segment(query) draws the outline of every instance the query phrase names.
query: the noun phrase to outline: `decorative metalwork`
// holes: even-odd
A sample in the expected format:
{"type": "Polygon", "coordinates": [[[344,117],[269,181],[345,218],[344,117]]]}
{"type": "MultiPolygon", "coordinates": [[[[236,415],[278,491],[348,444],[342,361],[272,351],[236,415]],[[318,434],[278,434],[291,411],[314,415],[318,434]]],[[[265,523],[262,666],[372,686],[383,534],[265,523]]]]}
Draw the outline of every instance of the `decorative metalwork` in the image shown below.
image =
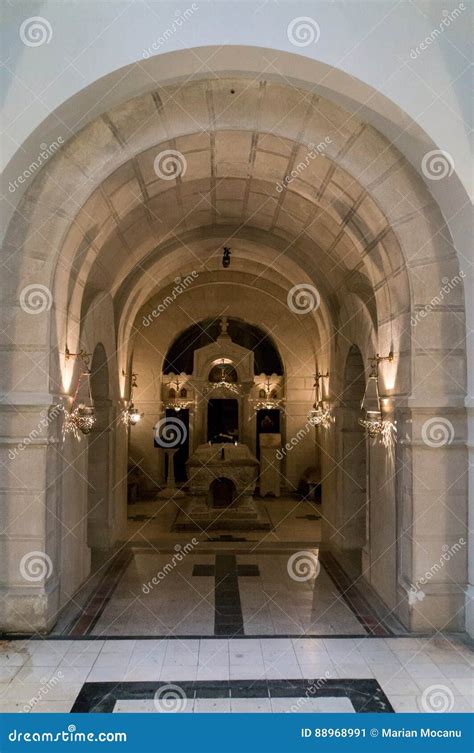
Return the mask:
{"type": "Polygon", "coordinates": [[[222,264],[223,268],[227,268],[230,266],[231,258],[230,260],[231,254],[231,249],[227,247],[224,247],[223,250],[222,264]]]}
{"type": "Polygon", "coordinates": [[[77,440],[81,440],[81,435],[88,435],[92,430],[96,422],[95,409],[91,392],[90,377],[91,373],[89,366],[91,354],[81,349],[78,353],[71,353],[66,345],[65,354],[66,360],[73,358],[77,359],[82,363],[83,369],[81,372],[70,409],[68,410],[63,406],[64,417],[62,429],[63,439],[69,434],[72,434],[77,440]],[[87,383],[87,398],[79,401],[79,397],[82,385],[84,381],[87,383]]]}
{"type": "Polygon", "coordinates": [[[180,379],[178,376],[176,379],[169,382],[168,384],[169,392],[167,400],[164,401],[164,410],[171,410],[178,412],[188,409],[193,405],[193,401],[187,399],[187,391],[183,386],[185,383],[185,379],[180,379]],[[176,390],[173,386],[170,389],[170,385],[176,385],[176,390]]]}
{"type": "Polygon", "coordinates": [[[229,381],[227,372],[228,368],[232,368],[235,371],[230,363],[223,358],[220,365],[221,374],[219,379],[215,381],[208,381],[204,388],[204,394],[208,394],[218,390],[224,390],[230,392],[230,393],[239,395],[241,391],[241,385],[237,382],[229,381]]]}
{"type": "Polygon", "coordinates": [[[329,372],[324,373],[318,372],[314,375],[315,381],[313,386],[315,390],[315,401],[307,417],[308,423],[314,426],[320,426],[325,429],[329,427],[332,421],[331,411],[325,406],[320,387],[320,380],[329,377],[329,372]]]}
{"type": "Polygon", "coordinates": [[[254,411],[263,410],[282,410],[284,401],[280,398],[278,398],[275,390],[272,386],[269,378],[267,378],[265,382],[261,384],[262,388],[260,393],[265,393],[260,395],[258,400],[254,401],[254,411]]]}
{"type": "Polygon", "coordinates": [[[127,406],[122,411],[120,417],[123,423],[128,426],[134,426],[140,421],[144,414],[140,412],[138,408],[136,408],[133,402],[133,392],[137,386],[137,374],[132,372],[131,379],[130,398],[127,406]]]}
{"type": "Polygon", "coordinates": [[[396,433],[396,428],[394,424],[383,417],[382,403],[379,392],[378,375],[378,366],[381,361],[388,361],[392,363],[394,356],[391,350],[388,355],[383,357],[377,355],[370,359],[371,369],[361,405],[361,409],[365,412],[365,416],[359,419],[359,423],[366,429],[367,433],[370,438],[379,438],[384,445],[388,446],[394,442],[396,433]]]}

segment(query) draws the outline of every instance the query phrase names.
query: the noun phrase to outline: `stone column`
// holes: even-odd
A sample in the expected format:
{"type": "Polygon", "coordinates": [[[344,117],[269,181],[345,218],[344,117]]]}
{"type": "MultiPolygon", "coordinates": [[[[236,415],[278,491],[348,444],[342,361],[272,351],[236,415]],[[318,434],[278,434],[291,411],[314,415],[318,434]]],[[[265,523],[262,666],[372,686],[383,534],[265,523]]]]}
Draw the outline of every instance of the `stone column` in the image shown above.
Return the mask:
{"type": "Polygon", "coordinates": [[[404,623],[413,631],[429,631],[435,629],[464,630],[464,594],[467,577],[467,474],[465,434],[465,413],[462,407],[438,408],[416,406],[399,412],[399,454],[400,472],[397,479],[397,505],[399,509],[398,594],[402,601],[401,614],[404,623]]]}
{"type": "Polygon", "coordinates": [[[169,498],[181,498],[186,497],[184,493],[176,487],[174,471],[174,456],[178,449],[178,448],[163,449],[163,451],[168,460],[168,465],[166,487],[158,493],[157,497],[166,499],[169,498]]]}
{"type": "Polygon", "coordinates": [[[60,436],[60,414],[56,406],[60,401],[60,397],[43,394],[18,395],[14,407],[5,403],[1,406],[2,438],[0,452],[2,463],[1,520],[4,531],[0,537],[0,596],[2,606],[0,610],[0,630],[20,632],[47,632],[55,622],[60,604],[61,544],[61,508],[63,463],[59,454],[60,436]]]}

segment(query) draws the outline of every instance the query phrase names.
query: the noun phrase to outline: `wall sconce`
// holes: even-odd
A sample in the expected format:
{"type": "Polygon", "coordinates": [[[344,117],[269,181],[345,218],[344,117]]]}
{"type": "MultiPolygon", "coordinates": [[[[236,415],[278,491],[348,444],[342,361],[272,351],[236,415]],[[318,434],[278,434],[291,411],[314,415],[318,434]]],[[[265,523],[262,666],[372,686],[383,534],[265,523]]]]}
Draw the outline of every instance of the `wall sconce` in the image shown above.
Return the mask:
{"type": "Polygon", "coordinates": [[[176,377],[176,380],[171,380],[167,383],[168,391],[168,395],[167,400],[164,401],[164,410],[172,410],[176,412],[188,409],[193,405],[193,401],[187,399],[188,392],[184,385],[187,379],[186,374],[183,372],[181,376],[185,378],[176,377]],[[170,386],[175,384],[175,387],[170,386]]]}
{"type": "MultiPolygon", "coordinates": [[[[224,390],[233,394],[239,395],[241,391],[241,385],[237,382],[233,382],[229,376],[229,371],[235,371],[233,367],[232,362],[228,359],[222,358],[220,364],[215,366],[220,368],[220,378],[215,381],[208,381],[206,385],[203,388],[203,396],[218,390],[224,390]]],[[[221,331],[225,333],[227,327],[221,331]]]]}
{"type": "Polygon", "coordinates": [[[314,387],[315,391],[315,401],[307,417],[308,423],[314,426],[321,426],[324,428],[328,428],[331,423],[331,415],[330,410],[325,407],[320,388],[320,380],[329,377],[329,371],[324,374],[318,372],[314,375],[315,379],[314,387]]]}
{"type": "Polygon", "coordinates": [[[81,437],[81,434],[86,435],[91,432],[96,422],[95,409],[91,392],[90,377],[91,373],[89,366],[91,354],[81,349],[78,353],[71,353],[66,345],[65,354],[66,361],[73,357],[81,362],[83,369],[81,372],[71,406],[70,411],[63,408],[64,414],[64,418],[62,431],[63,435],[63,440],[69,432],[79,441],[81,437]],[[83,381],[87,382],[87,398],[82,400],[78,400],[83,381]]]}
{"type": "Polygon", "coordinates": [[[384,419],[382,409],[382,403],[379,392],[378,379],[378,366],[381,361],[393,361],[394,355],[392,351],[387,356],[382,357],[377,355],[370,359],[371,366],[371,370],[361,404],[361,408],[365,413],[365,417],[359,419],[359,423],[365,428],[369,437],[374,438],[381,437],[382,443],[387,446],[394,441],[394,437],[395,425],[390,421],[384,419]]]}
{"type": "Polygon", "coordinates": [[[278,397],[275,389],[273,389],[269,377],[267,377],[266,381],[260,384],[262,388],[261,392],[263,393],[255,403],[254,408],[255,411],[264,410],[283,410],[283,399],[279,398],[278,397]]]}
{"type": "Polygon", "coordinates": [[[230,260],[231,254],[231,249],[227,247],[224,247],[223,249],[222,264],[223,268],[227,268],[230,266],[231,258],[230,260]]]}
{"type": "MultiPolygon", "coordinates": [[[[137,374],[132,372],[131,378],[130,399],[126,408],[123,409],[120,415],[121,421],[128,426],[134,426],[139,423],[144,414],[140,413],[139,409],[134,406],[133,399],[133,391],[137,386],[137,374]]],[[[121,375],[126,376],[125,372],[123,370],[121,375]]]]}

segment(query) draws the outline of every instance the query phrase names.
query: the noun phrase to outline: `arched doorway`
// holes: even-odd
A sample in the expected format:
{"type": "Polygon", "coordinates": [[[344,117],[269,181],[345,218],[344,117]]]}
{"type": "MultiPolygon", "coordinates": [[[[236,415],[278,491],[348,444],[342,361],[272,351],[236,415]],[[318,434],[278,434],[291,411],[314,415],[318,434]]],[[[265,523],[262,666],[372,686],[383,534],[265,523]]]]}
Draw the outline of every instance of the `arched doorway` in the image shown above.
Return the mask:
{"type": "Polygon", "coordinates": [[[87,544],[92,549],[107,549],[111,544],[111,524],[112,458],[111,403],[109,396],[109,372],[106,353],[103,345],[99,343],[94,350],[91,366],[90,384],[96,415],[96,421],[88,440],[87,466],[88,472],[87,535],[87,544]]]}
{"type": "MultiPolygon", "coordinates": [[[[460,268],[439,212],[413,170],[400,161],[400,153],[380,136],[322,98],[310,104],[297,88],[270,81],[242,87],[237,111],[225,129],[215,117],[205,130],[215,135],[197,150],[195,124],[182,121],[184,110],[206,103],[201,122],[222,107],[222,82],[192,80],[178,90],[184,108],[175,108],[173,95],[159,113],[168,134],[184,137],[182,158],[190,167],[178,180],[161,183],[153,164],[167,148],[156,126],[156,100],[147,95],[110,113],[114,127],[106,137],[128,145],[127,151],[109,145],[107,169],[88,174],[90,148],[108,153],[102,137],[103,123],[85,129],[43,167],[28,192],[28,223],[19,210],[8,226],[7,245],[11,250],[11,279],[23,304],[32,285],[28,270],[35,268],[38,222],[46,226],[54,242],[45,245],[45,261],[35,280],[44,296],[42,338],[35,337],[34,346],[51,354],[50,361],[18,390],[16,375],[25,373],[23,337],[31,331],[28,306],[9,303],[5,313],[16,323],[7,336],[20,347],[7,353],[6,380],[20,408],[35,395],[35,406],[49,391],[69,394],[63,359],[67,339],[71,351],[98,340],[99,319],[92,301],[98,290],[111,297],[109,331],[117,338],[118,363],[109,372],[118,380],[133,352],[142,381],[147,417],[133,439],[149,450],[148,476],[153,487],[156,462],[151,439],[162,401],[152,388],[156,380],[149,353],[139,354],[139,340],[155,340],[156,353],[165,354],[167,344],[159,339],[209,317],[225,315],[265,323],[284,354],[286,375],[295,375],[292,389],[286,392],[285,432],[295,443],[285,452],[282,473],[294,489],[305,469],[312,436],[302,428],[311,402],[311,371],[318,349],[326,348],[325,365],[337,385],[345,366],[334,361],[328,346],[341,331],[346,341],[371,343],[371,353],[393,347],[397,357],[387,386],[402,435],[393,485],[373,484],[373,495],[381,490],[373,511],[386,523],[388,511],[399,510],[404,529],[399,531],[402,571],[397,573],[393,560],[381,567],[378,560],[388,549],[395,528],[373,524],[370,543],[379,543],[373,558],[374,570],[390,572],[390,581],[400,587],[390,606],[405,602],[404,622],[426,629],[439,614],[439,626],[446,624],[446,614],[460,614],[466,568],[449,564],[414,616],[407,599],[413,581],[425,565],[425,549],[446,540],[447,524],[441,515],[432,516],[430,530],[418,524],[414,548],[412,527],[434,498],[440,510],[462,501],[455,536],[464,535],[466,484],[458,469],[465,469],[464,321],[441,306],[429,322],[417,315],[460,268]],[[270,207],[275,178],[292,174],[294,155],[328,131],[328,114],[333,137],[323,156],[305,170],[305,189],[297,179],[277,193],[281,197],[270,207]],[[440,419],[451,424],[457,440],[442,448],[424,442],[427,422],[440,419]],[[288,102],[288,116],[274,127],[275,143],[269,148],[265,127],[257,135],[254,122],[274,121],[273,102],[288,102]],[[230,270],[207,262],[228,237],[236,240],[230,270]],[[209,209],[202,210],[201,191],[209,180],[209,165],[218,165],[223,175],[218,191],[209,191],[209,209]],[[127,124],[129,108],[138,113],[139,107],[154,113],[132,140],[127,124]],[[138,207],[134,181],[129,179],[133,159],[141,165],[140,183],[148,189],[138,207]],[[56,211],[64,202],[64,179],[75,188],[74,215],[56,211]],[[104,192],[118,193],[127,210],[118,216],[113,200],[104,203],[104,192]],[[306,101],[308,128],[301,134],[301,113],[292,106],[306,101]],[[84,169],[76,172],[68,155],[73,152],[84,157],[84,169]],[[91,316],[90,338],[83,339],[84,316],[91,316]],[[103,206],[102,233],[98,233],[96,209],[103,206]],[[418,283],[425,271],[432,289],[418,283]],[[392,201],[394,195],[407,197],[407,204],[392,201]],[[358,329],[357,337],[347,337],[350,326],[358,329]],[[455,584],[448,594],[445,573],[455,584]],[[414,273],[413,260],[424,250],[414,273]],[[353,188],[341,196],[341,184],[353,188]],[[300,298],[303,281],[309,294],[300,298]],[[250,113],[242,125],[239,112],[250,113]],[[348,121],[357,131],[343,130],[348,121]],[[120,254],[125,237],[130,245],[120,254]],[[414,325],[406,327],[412,312],[414,325]]],[[[20,457],[43,478],[61,478],[62,469],[71,467],[70,459],[58,452],[54,467],[51,452],[38,453],[31,447],[20,457]]],[[[51,548],[54,560],[61,532],[50,515],[35,528],[35,548],[51,548]]],[[[85,488],[76,482],[65,500],[58,483],[47,492],[63,507],[79,508],[85,488]]],[[[15,477],[9,480],[9,505],[17,509],[15,477]]],[[[339,508],[332,513],[347,529],[352,518],[339,508]]],[[[34,616],[33,625],[50,618],[50,603],[45,600],[44,614],[34,616]]],[[[255,446],[255,424],[242,422],[248,429],[249,446],[255,446]]],[[[8,436],[16,443],[19,435],[12,421],[8,436]]],[[[84,476],[79,453],[73,471],[84,476]]],[[[24,489],[25,509],[35,490],[24,489]]],[[[48,424],[48,434],[55,440],[56,427],[48,424]]],[[[462,287],[459,283],[459,307],[463,310],[462,287]]],[[[351,495],[338,495],[338,505],[351,495]]],[[[17,592],[13,577],[8,587],[17,592]]]]}
{"type": "Polygon", "coordinates": [[[361,353],[357,345],[352,345],[348,353],[345,365],[341,411],[342,489],[341,523],[342,531],[342,549],[353,554],[354,564],[360,572],[362,568],[362,550],[367,541],[368,488],[367,479],[367,460],[366,439],[364,429],[359,423],[361,402],[364,394],[365,384],[364,366],[361,353]]]}

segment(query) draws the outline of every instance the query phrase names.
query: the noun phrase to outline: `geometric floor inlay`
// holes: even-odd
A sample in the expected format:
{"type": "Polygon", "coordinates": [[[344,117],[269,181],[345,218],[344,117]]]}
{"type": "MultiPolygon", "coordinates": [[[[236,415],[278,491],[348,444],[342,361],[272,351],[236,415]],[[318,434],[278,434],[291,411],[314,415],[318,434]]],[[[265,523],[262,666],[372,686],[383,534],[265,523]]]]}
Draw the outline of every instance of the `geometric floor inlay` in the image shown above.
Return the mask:
{"type": "Polygon", "coordinates": [[[394,711],[379,683],[374,679],[323,679],[268,680],[178,681],[128,682],[107,682],[85,683],[71,709],[71,713],[106,713],[124,711],[157,712],[225,711],[227,703],[236,710],[249,710],[244,702],[252,698],[256,706],[269,705],[268,710],[294,711],[303,713],[336,712],[377,713],[394,711]]]}
{"type": "Polygon", "coordinates": [[[375,612],[329,554],[320,551],[320,576],[312,583],[291,581],[287,571],[289,553],[281,551],[228,551],[220,553],[191,553],[157,585],[143,591],[143,583],[147,583],[167,565],[173,553],[143,548],[122,550],[108,568],[82,612],[61,628],[61,634],[73,637],[88,636],[113,637],[186,637],[222,637],[358,635],[391,636],[393,632],[375,612]]]}

